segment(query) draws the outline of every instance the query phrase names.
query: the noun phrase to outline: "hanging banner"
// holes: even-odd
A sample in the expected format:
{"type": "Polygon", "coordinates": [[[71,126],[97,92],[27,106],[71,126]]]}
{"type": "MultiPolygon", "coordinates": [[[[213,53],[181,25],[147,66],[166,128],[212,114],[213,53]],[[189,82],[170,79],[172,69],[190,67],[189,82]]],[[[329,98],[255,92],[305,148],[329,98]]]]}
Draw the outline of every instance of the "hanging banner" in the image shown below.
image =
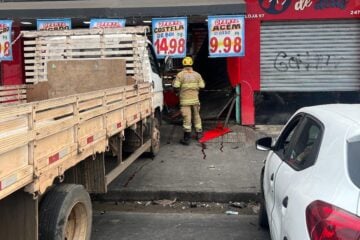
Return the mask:
{"type": "Polygon", "coordinates": [[[37,30],[40,31],[51,31],[64,30],[68,30],[72,28],[71,19],[67,19],[67,18],[65,19],[38,19],[37,22],[37,30]]]}
{"type": "Polygon", "coordinates": [[[158,58],[165,58],[166,56],[170,56],[173,58],[182,58],[186,56],[187,29],[187,20],[186,16],[181,18],[156,18],[152,19],[152,28],[153,42],[155,49],[156,54],[158,58]]]}
{"type": "Polygon", "coordinates": [[[125,27],[126,20],[124,19],[91,19],[90,22],[90,28],[121,28],[125,27]]]}
{"type": "Polygon", "coordinates": [[[208,19],[209,43],[209,57],[240,57],[245,55],[245,43],[244,39],[245,35],[245,23],[244,16],[239,15],[235,16],[209,16],[208,19]]]}
{"type": "Polygon", "coordinates": [[[0,20],[0,61],[11,61],[13,60],[12,51],[11,37],[12,29],[12,21],[10,20],[0,20]]]}

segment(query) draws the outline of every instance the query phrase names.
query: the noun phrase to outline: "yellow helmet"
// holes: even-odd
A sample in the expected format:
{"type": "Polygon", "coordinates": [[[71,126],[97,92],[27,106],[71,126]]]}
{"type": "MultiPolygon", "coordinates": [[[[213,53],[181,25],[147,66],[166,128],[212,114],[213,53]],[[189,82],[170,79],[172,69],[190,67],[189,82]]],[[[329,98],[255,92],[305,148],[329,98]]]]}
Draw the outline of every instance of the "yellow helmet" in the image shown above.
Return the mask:
{"type": "Polygon", "coordinates": [[[182,61],[182,65],[185,66],[192,66],[193,64],[193,59],[190,57],[189,56],[185,57],[182,61]]]}

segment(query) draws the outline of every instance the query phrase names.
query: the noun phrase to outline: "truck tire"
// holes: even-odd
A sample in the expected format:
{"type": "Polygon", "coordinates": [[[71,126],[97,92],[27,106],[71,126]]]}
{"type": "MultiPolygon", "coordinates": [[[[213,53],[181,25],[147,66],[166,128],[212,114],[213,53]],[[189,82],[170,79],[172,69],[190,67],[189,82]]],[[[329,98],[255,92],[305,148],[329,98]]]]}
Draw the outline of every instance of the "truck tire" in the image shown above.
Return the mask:
{"type": "Polygon", "coordinates": [[[56,186],[48,192],[42,200],[40,205],[39,222],[39,239],[42,240],[90,240],[92,219],[92,210],[90,197],[89,195],[82,185],[68,184],[61,184],[56,186]]]}
{"type": "Polygon", "coordinates": [[[157,155],[160,149],[160,124],[159,120],[155,117],[153,120],[153,124],[151,136],[151,147],[150,152],[152,156],[153,157],[157,155]]]}

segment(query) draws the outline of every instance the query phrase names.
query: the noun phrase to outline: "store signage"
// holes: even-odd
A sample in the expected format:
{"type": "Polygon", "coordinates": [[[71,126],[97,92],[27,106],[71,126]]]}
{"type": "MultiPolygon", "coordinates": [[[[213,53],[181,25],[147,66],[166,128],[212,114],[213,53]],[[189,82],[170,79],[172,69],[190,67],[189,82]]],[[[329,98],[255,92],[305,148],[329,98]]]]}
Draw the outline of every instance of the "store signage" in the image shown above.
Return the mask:
{"type": "Polygon", "coordinates": [[[10,20],[0,20],[0,61],[11,61],[13,60],[12,51],[11,39],[12,25],[12,21],[10,20]]]}
{"type": "Polygon", "coordinates": [[[208,19],[209,43],[209,57],[237,57],[245,55],[245,43],[244,39],[245,35],[245,23],[244,16],[240,15],[234,16],[209,16],[208,19]]]}
{"type": "Polygon", "coordinates": [[[38,19],[37,22],[37,30],[42,31],[51,31],[64,30],[68,30],[72,28],[71,19],[66,18],[62,19],[38,19]]]}
{"type": "Polygon", "coordinates": [[[126,20],[124,19],[91,19],[90,22],[90,28],[121,28],[125,27],[126,20]]]}
{"type": "Polygon", "coordinates": [[[283,12],[290,6],[291,2],[291,0],[275,0],[277,1],[271,0],[259,0],[259,3],[262,9],[266,12],[270,14],[279,14],[283,12]]]}
{"type": "Polygon", "coordinates": [[[294,19],[298,20],[307,19],[328,19],[351,18],[356,18],[360,15],[359,4],[360,0],[258,0],[248,5],[246,18],[250,19],[259,18],[267,20],[285,20],[294,19]]]}
{"type": "Polygon", "coordinates": [[[158,58],[165,58],[166,56],[170,56],[174,58],[182,58],[186,56],[187,29],[187,20],[186,16],[181,18],[158,18],[152,19],[152,25],[153,43],[155,47],[155,51],[158,58]]]}

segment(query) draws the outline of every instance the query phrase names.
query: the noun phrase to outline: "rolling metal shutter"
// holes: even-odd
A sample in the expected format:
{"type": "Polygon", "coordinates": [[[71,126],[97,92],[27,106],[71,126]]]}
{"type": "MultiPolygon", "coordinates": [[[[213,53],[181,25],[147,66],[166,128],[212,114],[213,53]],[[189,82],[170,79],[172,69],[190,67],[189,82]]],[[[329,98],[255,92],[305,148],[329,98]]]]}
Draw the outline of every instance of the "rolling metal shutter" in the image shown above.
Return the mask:
{"type": "Polygon", "coordinates": [[[299,92],[322,91],[360,91],[360,20],[340,20],[338,21],[317,21],[295,22],[262,22],[261,31],[261,91],[295,91],[299,92]]]}

